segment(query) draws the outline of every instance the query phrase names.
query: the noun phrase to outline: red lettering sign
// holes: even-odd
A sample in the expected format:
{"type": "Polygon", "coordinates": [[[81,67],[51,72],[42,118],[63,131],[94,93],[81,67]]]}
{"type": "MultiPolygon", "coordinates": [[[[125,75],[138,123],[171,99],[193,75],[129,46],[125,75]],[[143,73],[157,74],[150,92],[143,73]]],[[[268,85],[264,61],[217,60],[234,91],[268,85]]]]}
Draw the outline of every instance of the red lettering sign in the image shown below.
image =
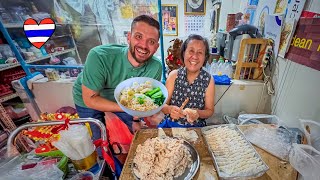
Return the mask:
{"type": "Polygon", "coordinates": [[[291,42],[289,50],[286,57],[287,59],[295,62],[312,68],[320,71],[320,18],[300,18],[296,28],[296,30],[291,42]]]}

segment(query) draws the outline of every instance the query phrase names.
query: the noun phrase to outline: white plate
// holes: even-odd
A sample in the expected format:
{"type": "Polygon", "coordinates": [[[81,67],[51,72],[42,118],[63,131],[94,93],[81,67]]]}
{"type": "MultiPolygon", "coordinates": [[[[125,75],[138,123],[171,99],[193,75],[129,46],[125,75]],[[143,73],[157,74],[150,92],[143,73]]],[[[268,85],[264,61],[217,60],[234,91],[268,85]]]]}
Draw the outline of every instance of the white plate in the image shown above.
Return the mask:
{"type": "Polygon", "coordinates": [[[200,7],[202,3],[203,0],[188,0],[188,3],[191,8],[196,9],[200,7]]]}
{"type": "Polygon", "coordinates": [[[147,77],[135,77],[126,80],[120,83],[116,88],[114,92],[114,96],[118,104],[121,108],[124,111],[129,114],[133,116],[140,117],[146,117],[151,116],[157,113],[162,109],[164,105],[167,100],[168,96],[168,92],[166,87],[160,82],[154,79],[147,77]],[[145,83],[146,81],[150,81],[152,85],[153,88],[157,87],[161,87],[160,88],[162,92],[165,97],[165,99],[162,105],[155,109],[154,109],[147,111],[139,111],[130,109],[121,104],[119,99],[120,97],[121,91],[124,89],[132,86],[134,82],[141,83],[145,83]]]}

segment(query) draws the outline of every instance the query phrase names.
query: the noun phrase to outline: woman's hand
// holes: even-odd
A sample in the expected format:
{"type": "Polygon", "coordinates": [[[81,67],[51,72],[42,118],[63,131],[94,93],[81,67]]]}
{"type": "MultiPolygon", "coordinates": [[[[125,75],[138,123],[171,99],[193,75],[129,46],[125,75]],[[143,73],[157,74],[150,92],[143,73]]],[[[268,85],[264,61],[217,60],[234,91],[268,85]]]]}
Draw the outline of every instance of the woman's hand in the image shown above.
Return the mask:
{"type": "Polygon", "coordinates": [[[169,106],[170,110],[170,117],[174,120],[175,120],[185,117],[185,116],[182,111],[178,106],[169,106]]]}
{"type": "Polygon", "coordinates": [[[183,110],[183,114],[187,117],[187,121],[191,124],[199,118],[199,114],[197,110],[195,109],[193,109],[187,108],[183,110]]]}

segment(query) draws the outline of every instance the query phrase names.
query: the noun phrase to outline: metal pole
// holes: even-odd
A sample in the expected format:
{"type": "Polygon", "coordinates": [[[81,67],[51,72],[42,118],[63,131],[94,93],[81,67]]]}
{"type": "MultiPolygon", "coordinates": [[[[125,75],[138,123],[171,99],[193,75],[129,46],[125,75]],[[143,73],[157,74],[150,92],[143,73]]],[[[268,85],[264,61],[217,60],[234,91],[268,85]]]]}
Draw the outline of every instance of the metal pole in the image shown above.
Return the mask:
{"type": "Polygon", "coordinates": [[[162,82],[164,85],[166,80],[165,71],[165,67],[164,52],[163,40],[162,21],[162,13],[161,0],[158,0],[159,17],[160,31],[160,48],[161,54],[162,70],[162,82]]]}
{"type": "Polygon", "coordinates": [[[85,67],[82,65],[37,65],[27,64],[26,67],[29,68],[44,69],[48,68],[59,69],[81,69],[85,67]]]}

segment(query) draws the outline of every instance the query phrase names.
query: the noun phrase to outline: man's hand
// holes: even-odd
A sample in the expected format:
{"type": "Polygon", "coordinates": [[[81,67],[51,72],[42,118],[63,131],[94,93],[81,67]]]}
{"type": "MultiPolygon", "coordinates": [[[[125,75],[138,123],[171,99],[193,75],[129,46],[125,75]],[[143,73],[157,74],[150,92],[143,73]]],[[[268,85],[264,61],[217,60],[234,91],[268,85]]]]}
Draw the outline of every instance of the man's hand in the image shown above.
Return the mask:
{"type": "Polygon", "coordinates": [[[170,117],[173,119],[179,119],[185,117],[185,116],[182,111],[178,106],[170,106],[170,117]]]}
{"type": "Polygon", "coordinates": [[[147,118],[147,121],[149,121],[150,125],[158,125],[164,118],[165,116],[161,111],[151,116],[145,118],[147,118]]]}

